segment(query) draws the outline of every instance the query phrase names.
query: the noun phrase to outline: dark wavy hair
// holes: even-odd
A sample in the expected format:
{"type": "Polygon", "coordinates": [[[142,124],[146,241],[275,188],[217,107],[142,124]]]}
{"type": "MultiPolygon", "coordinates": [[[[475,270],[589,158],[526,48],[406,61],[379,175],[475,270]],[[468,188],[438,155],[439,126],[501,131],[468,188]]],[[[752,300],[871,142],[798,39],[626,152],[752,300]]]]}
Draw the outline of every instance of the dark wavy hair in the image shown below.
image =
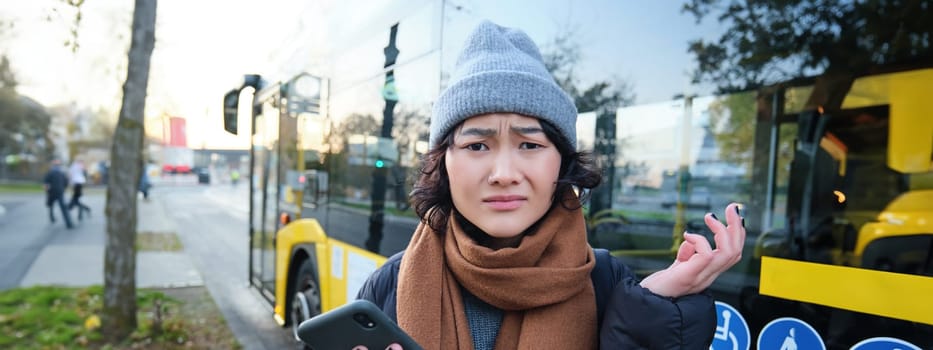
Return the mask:
{"type": "MultiPolygon", "coordinates": [[[[436,232],[445,232],[449,218],[454,209],[446,165],[446,151],[454,142],[454,130],[459,128],[460,124],[450,129],[437,145],[422,157],[422,163],[419,176],[415,181],[410,197],[411,204],[418,216],[436,232]]],[[[551,209],[559,203],[566,208],[571,210],[579,208],[589,197],[589,190],[595,188],[601,181],[602,177],[590,152],[577,152],[553,125],[540,119],[542,128],[546,136],[556,147],[561,156],[561,165],[551,205],[551,209]],[[582,194],[579,199],[561,200],[568,191],[573,191],[576,187],[582,194]]]]}

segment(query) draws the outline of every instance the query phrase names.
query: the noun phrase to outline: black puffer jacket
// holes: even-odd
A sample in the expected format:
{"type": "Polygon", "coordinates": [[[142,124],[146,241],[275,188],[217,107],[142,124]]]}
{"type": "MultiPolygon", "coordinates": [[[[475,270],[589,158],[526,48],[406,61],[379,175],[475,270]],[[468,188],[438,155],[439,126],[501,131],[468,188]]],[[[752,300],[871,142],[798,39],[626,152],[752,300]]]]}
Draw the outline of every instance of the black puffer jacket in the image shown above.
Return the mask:
{"type": "MultiPolygon", "coordinates": [[[[596,263],[591,275],[596,295],[601,349],[709,349],[717,322],[712,296],[707,292],[676,298],[670,298],[659,296],[640,286],[633,272],[603,249],[594,249],[596,263]]],[[[397,321],[396,304],[397,278],[403,251],[389,258],[387,262],[370,276],[359,292],[357,298],[369,300],[378,306],[392,319],[397,321]]]]}

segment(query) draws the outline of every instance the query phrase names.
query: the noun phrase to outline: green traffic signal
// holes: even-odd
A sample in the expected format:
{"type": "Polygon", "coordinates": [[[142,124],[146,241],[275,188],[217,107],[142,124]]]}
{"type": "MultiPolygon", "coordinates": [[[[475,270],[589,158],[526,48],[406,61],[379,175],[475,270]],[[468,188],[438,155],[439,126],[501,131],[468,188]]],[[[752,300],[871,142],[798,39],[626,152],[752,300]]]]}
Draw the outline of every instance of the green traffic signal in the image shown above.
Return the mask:
{"type": "Polygon", "coordinates": [[[382,168],[384,165],[384,161],[382,160],[376,160],[375,162],[375,166],[378,168],[382,168]]]}

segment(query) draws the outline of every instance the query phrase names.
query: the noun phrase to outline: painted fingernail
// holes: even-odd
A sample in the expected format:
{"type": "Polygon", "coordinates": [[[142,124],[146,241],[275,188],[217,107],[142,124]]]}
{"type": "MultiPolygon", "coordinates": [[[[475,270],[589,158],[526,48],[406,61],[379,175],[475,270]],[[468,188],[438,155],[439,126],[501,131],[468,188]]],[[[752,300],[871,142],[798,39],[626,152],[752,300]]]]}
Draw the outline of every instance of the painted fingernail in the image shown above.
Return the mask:
{"type": "Polygon", "coordinates": [[[717,216],[713,213],[710,213],[710,216],[716,220],[718,220],[717,216]]]}
{"type": "Polygon", "coordinates": [[[735,206],[735,209],[736,213],[740,215],[739,206],[737,206],[739,205],[735,206]]]}
{"type": "Polygon", "coordinates": [[[745,220],[743,216],[742,221],[742,226],[744,229],[745,225],[745,220]]]}

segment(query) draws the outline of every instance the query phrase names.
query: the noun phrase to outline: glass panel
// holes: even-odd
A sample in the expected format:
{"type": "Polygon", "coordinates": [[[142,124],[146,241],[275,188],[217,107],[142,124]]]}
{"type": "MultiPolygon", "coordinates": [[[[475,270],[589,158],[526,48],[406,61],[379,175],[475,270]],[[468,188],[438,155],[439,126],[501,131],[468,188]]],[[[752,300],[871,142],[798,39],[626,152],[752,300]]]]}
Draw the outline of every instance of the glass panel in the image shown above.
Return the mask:
{"type": "MultiPolygon", "coordinates": [[[[617,217],[622,217],[622,222],[609,220],[604,223],[593,222],[592,245],[613,250],[625,250],[622,260],[645,273],[662,268],[670,263],[671,249],[675,244],[674,239],[676,227],[675,213],[683,217],[701,215],[696,213],[708,210],[708,196],[697,202],[695,206],[687,205],[678,210],[681,171],[688,177],[690,158],[696,159],[696,154],[690,152],[690,141],[682,136],[694,134],[694,124],[690,123],[692,110],[687,109],[682,99],[666,102],[620,108],[616,114],[616,151],[614,179],[609,181],[615,185],[612,206],[617,217]],[[692,125],[688,129],[683,125],[692,125]]],[[[692,184],[688,179],[684,184],[692,184]]]]}
{"type": "Polygon", "coordinates": [[[814,241],[824,243],[815,245],[817,259],[829,260],[839,264],[852,263],[867,268],[911,274],[933,275],[928,264],[932,238],[917,231],[914,235],[902,235],[902,231],[916,225],[915,220],[921,218],[911,215],[911,211],[922,213],[922,207],[931,196],[920,190],[912,190],[910,183],[911,177],[919,177],[930,173],[908,174],[897,172],[888,166],[889,117],[888,108],[864,108],[832,119],[821,144],[821,151],[829,153],[836,168],[835,179],[831,186],[832,195],[825,199],[833,204],[831,219],[827,219],[828,227],[821,227],[813,233],[814,241]],[[846,256],[839,249],[838,245],[853,237],[858,231],[858,239],[866,242],[861,261],[845,261],[846,256]],[[899,224],[900,228],[894,232],[890,224],[899,224]],[[875,236],[868,243],[869,235],[875,236]]]}
{"type": "Polygon", "coordinates": [[[783,230],[787,228],[787,213],[788,181],[790,174],[790,164],[793,159],[794,149],[793,150],[794,140],[798,131],[798,127],[796,123],[786,123],[779,126],[779,141],[777,155],[775,195],[775,199],[774,210],[770,213],[771,217],[771,229],[776,230],[783,230]]]}
{"type": "Polygon", "coordinates": [[[255,119],[254,131],[252,138],[254,160],[252,172],[252,177],[250,180],[251,192],[251,206],[252,208],[250,220],[251,234],[251,241],[252,245],[250,250],[252,266],[251,267],[251,277],[261,280],[262,272],[262,256],[261,243],[263,239],[263,207],[265,195],[264,186],[265,180],[266,182],[270,150],[265,147],[267,131],[265,122],[268,117],[264,114],[260,114],[255,119]]]}
{"type": "Polygon", "coordinates": [[[803,86],[801,87],[790,87],[785,90],[785,94],[784,115],[790,115],[795,114],[805,110],[810,110],[814,109],[814,106],[806,106],[807,101],[813,92],[813,86],[803,86]]]}
{"type": "Polygon", "coordinates": [[[279,134],[280,140],[280,160],[278,166],[279,172],[278,181],[282,191],[278,205],[280,213],[287,213],[293,219],[297,218],[299,199],[304,185],[303,180],[300,176],[300,171],[298,161],[298,130],[299,118],[283,113],[280,118],[279,134]]]}
{"type": "MultiPolygon", "coordinates": [[[[331,125],[329,120],[323,115],[308,115],[298,119],[299,124],[297,128],[301,130],[299,136],[304,163],[302,167],[304,179],[303,199],[298,210],[301,217],[306,217],[305,210],[317,210],[326,204],[329,182],[329,178],[325,166],[325,156],[331,152],[330,141],[331,125]]],[[[321,102],[327,105],[326,99],[321,102]]]]}
{"type": "Polygon", "coordinates": [[[431,103],[437,94],[440,76],[439,53],[426,44],[432,43],[435,23],[429,6],[401,18],[396,35],[396,45],[399,51],[391,84],[387,84],[386,71],[381,69],[385,59],[383,50],[389,43],[389,25],[382,30],[373,30],[338,55],[348,59],[339,61],[333,66],[336,72],[353,71],[353,74],[335,74],[329,98],[329,119],[321,121],[310,120],[309,125],[321,125],[325,151],[316,165],[306,162],[310,169],[321,170],[306,174],[315,179],[307,184],[326,190],[327,205],[306,205],[301,216],[317,218],[331,237],[362,247],[369,235],[375,171],[385,171],[383,237],[379,252],[388,256],[404,249],[417,224],[413,211],[409,208],[407,195],[411,188],[411,180],[420,155],[425,152],[431,103]],[[387,98],[394,99],[391,110],[392,126],[390,137],[380,137],[386,115],[387,98]],[[359,60],[373,62],[360,70],[359,60]],[[348,58],[361,55],[364,51],[368,57],[348,58]]]}
{"type": "Polygon", "coordinates": [[[265,179],[263,209],[262,237],[256,248],[262,250],[262,280],[263,288],[268,291],[274,291],[274,264],[275,254],[274,239],[279,223],[279,218],[277,204],[284,192],[280,189],[279,173],[280,165],[279,140],[278,136],[279,128],[279,107],[275,96],[263,104],[264,124],[264,130],[266,134],[264,138],[264,148],[268,150],[269,155],[265,170],[267,173],[265,179]]]}
{"type": "Polygon", "coordinates": [[[748,203],[755,130],[755,94],[746,93],[718,97],[695,97],[687,104],[680,100],[621,108],[617,113],[617,153],[615,163],[615,185],[612,207],[624,218],[625,223],[609,223],[597,228],[591,237],[594,245],[617,251],[626,262],[647,272],[665,267],[670,263],[672,248],[678,246],[683,230],[707,235],[711,240],[712,235],[703,221],[703,216],[710,212],[720,213],[731,202],[748,203]]]}

